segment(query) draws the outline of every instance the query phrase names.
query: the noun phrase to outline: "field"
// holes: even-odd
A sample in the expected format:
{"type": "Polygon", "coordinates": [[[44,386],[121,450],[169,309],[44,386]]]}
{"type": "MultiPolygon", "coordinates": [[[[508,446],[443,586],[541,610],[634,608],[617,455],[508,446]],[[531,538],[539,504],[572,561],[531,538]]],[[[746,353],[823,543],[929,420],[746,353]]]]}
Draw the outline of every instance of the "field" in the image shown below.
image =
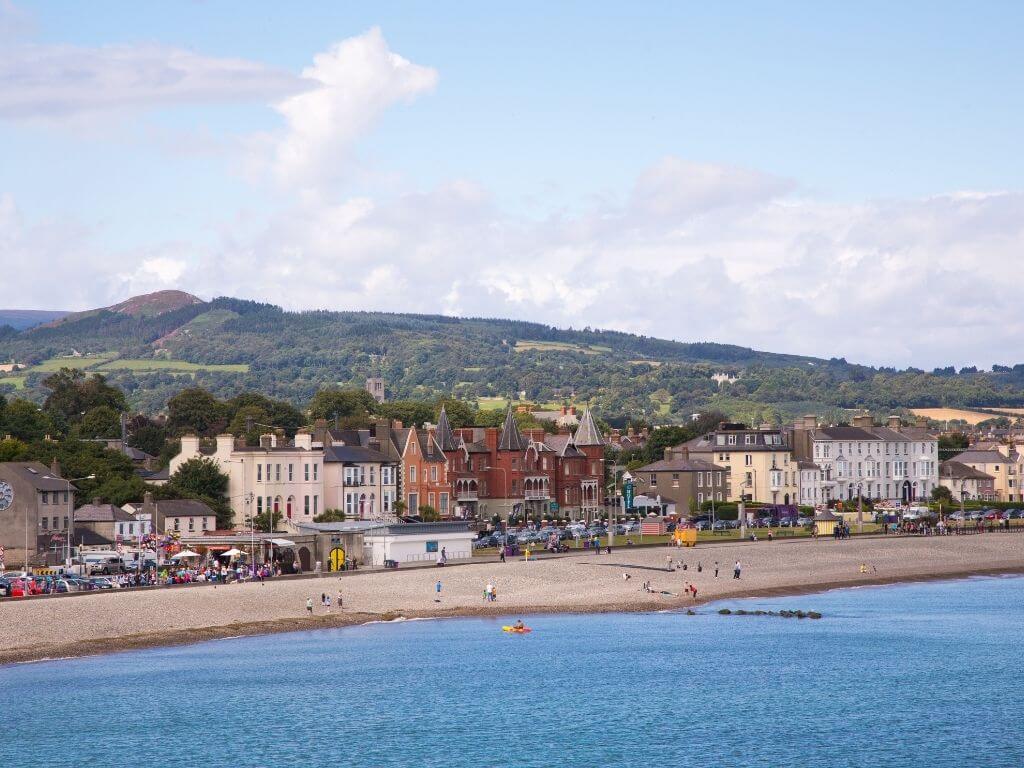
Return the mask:
{"type": "Polygon", "coordinates": [[[249,371],[249,364],[199,364],[182,361],[163,359],[115,359],[97,366],[96,370],[105,371],[126,370],[136,372],[154,372],[159,371],[193,373],[197,371],[215,371],[237,373],[244,373],[249,371]]]}
{"type": "Polygon", "coordinates": [[[951,408],[917,408],[912,410],[913,414],[938,421],[955,420],[961,420],[973,425],[998,417],[999,413],[951,408]]]}
{"type": "Polygon", "coordinates": [[[594,355],[612,351],[609,347],[597,345],[581,345],[564,342],[542,341],[517,341],[514,350],[518,352],[529,351],[554,352],[579,352],[585,354],[594,355]]]}

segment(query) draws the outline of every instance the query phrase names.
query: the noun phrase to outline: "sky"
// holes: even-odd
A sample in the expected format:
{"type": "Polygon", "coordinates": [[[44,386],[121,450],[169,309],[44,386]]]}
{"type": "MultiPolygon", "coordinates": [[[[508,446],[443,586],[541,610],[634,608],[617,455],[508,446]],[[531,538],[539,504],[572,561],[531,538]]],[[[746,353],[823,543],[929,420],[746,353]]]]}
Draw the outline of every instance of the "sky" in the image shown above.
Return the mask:
{"type": "Polygon", "coordinates": [[[140,293],[177,287],[207,299],[223,295],[273,302],[287,309],[378,310],[515,318],[565,327],[608,328],[685,341],[711,341],[895,367],[1010,364],[1024,361],[1019,271],[1024,255],[1024,54],[1018,40],[1024,16],[1022,3],[875,2],[413,3],[148,2],[0,2],[0,307],[77,310],[105,306],[140,293]]]}

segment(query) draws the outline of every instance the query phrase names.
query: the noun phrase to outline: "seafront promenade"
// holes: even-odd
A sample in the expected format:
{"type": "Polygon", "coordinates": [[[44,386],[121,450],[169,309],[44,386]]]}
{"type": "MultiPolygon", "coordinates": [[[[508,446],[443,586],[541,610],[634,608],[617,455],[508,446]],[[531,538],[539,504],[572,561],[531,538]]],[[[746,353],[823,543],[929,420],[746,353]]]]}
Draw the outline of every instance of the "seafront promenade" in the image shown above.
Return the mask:
{"type": "Polygon", "coordinates": [[[315,628],[398,618],[549,612],[587,612],[679,609],[717,598],[754,594],[809,592],[831,587],[985,573],[1024,572],[1024,538],[1016,535],[985,534],[959,537],[872,537],[839,541],[830,539],[701,545],[693,549],[661,547],[615,549],[611,554],[573,554],[545,559],[474,562],[459,567],[425,568],[243,584],[89,594],[70,598],[5,601],[0,607],[0,662],[86,654],[239,635],[315,628]],[[497,601],[485,603],[482,593],[488,582],[496,587],[497,601]],[[329,610],[321,606],[321,594],[330,594],[333,604],[329,610]],[[741,561],[741,579],[733,578],[735,561],[741,561]],[[696,599],[684,590],[688,584],[697,587],[696,599]],[[343,598],[343,609],[336,608],[339,592],[343,598]],[[307,610],[307,599],[313,599],[313,613],[307,610]],[[674,570],[666,570],[669,556],[674,570]]]}

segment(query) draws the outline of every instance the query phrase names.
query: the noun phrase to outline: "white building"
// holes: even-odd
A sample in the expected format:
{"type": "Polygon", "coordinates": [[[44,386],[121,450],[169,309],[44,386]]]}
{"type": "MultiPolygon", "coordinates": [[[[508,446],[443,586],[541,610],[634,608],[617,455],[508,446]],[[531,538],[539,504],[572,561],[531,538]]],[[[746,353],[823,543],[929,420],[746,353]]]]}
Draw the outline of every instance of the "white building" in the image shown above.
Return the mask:
{"type": "Polygon", "coordinates": [[[831,500],[851,500],[862,496],[869,499],[909,502],[928,499],[939,481],[938,438],[920,426],[903,426],[898,417],[890,417],[886,426],[874,425],[870,416],[855,417],[853,426],[822,427],[817,425],[816,417],[808,416],[796,424],[793,434],[794,449],[800,462],[800,499],[803,504],[824,504],[831,500]],[[817,467],[816,473],[807,461],[817,467]]]}
{"type": "Polygon", "coordinates": [[[310,521],[324,509],[323,450],[313,450],[311,434],[299,432],[290,446],[273,434],[262,435],[258,446],[239,445],[232,434],[217,435],[215,452],[208,454],[200,452],[200,439],[193,434],[181,437],[181,452],[171,460],[169,469],[172,476],[182,464],[194,457],[213,459],[229,478],[228,500],[234,515],[233,525],[237,528],[245,528],[250,515],[259,515],[269,510],[280,513],[286,529],[296,521],[310,521]]]}
{"type": "Polygon", "coordinates": [[[386,525],[367,530],[364,535],[364,545],[363,562],[382,566],[387,559],[400,563],[435,562],[444,554],[448,561],[472,558],[472,542],[475,537],[465,522],[436,522],[386,525]]]}
{"type": "Polygon", "coordinates": [[[393,516],[398,492],[398,464],[379,451],[358,445],[335,444],[326,446],[323,451],[324,461],[324,495],[328,508],[344,511],[347,519],[373,520],[393,516]]]}

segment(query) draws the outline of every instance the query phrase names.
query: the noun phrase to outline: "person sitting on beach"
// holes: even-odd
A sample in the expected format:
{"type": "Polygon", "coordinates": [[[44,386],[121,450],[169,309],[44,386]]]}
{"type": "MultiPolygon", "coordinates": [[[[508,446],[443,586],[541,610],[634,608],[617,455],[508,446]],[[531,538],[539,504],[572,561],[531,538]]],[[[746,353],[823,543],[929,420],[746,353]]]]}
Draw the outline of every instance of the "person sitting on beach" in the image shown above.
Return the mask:
{"type": "Polygon", "coordinates": [[[628,572],[623,572],[622,577],[623,575],[623,580],[628,582],[630,580],[631,576],[628,572]]]}

